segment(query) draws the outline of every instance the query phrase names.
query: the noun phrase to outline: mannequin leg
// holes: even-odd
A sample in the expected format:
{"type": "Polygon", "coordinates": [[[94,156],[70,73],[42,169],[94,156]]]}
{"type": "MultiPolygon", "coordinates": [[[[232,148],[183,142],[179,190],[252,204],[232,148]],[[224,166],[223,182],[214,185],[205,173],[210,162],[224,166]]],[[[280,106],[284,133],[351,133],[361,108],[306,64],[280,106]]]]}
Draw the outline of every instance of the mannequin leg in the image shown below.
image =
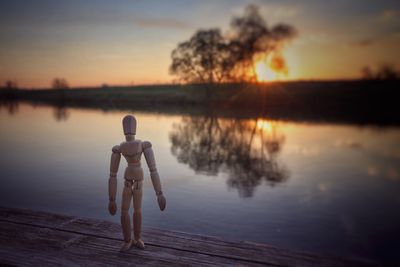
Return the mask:
{"type": "Polygon", "coordinates": [[[144,243],[141,239],[141,234],[142,214],[141,210],[142,198],[142,190],[143,182],[141,181],[135,181],[133,187],[133,201],[134,211],[133,215],[134,233],[135,245],[140,248],[144,249],[144,243]]]}
{"type": "Polygon", "coordinates": [[[130,248],[132,243],[131,232],[131,228],[129,212],[130,204],[132,197],[132,182],[130,181],[125,181],[125,185],[123,189],[122,199],[121,212],[121,223],[123,234],[124,239],[124,243],[121,248],[121,251],[125,251],[129,249],[130,248]]]}

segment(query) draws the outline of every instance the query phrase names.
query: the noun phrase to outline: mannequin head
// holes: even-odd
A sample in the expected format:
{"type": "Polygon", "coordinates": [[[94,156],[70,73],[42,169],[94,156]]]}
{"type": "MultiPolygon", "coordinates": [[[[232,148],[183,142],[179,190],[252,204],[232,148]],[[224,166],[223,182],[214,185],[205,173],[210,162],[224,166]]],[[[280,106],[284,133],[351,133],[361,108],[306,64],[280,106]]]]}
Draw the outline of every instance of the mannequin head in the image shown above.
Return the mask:
{"type": "Polygon", "coordinates": [[[129,141],[129,140],[133,140],[136,133],[136,120],[134,116],[130,115],[126,115],[123,119],[122,121],[124,134],[126,136],[126,140],[129,141]]]}

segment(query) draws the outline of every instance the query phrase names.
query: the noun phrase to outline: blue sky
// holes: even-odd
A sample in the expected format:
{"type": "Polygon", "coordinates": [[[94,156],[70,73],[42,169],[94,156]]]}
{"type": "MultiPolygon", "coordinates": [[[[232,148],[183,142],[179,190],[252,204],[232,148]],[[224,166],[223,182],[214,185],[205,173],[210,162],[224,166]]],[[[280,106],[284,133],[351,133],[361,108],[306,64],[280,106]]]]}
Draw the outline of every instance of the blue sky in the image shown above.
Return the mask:
{"type": "Polygon", "coordinates": [[[251,3],[260,6],[261,13],[270,26],[282,21],[291,24],[299,30],[299,36],[287,48],[284,54],[287,58],[289,69],[288,79],[323,79],[354,78],[360,75],[360,68],[366,65],[375,66],[385,63],[400,64],[400,54],[397,47],[400,47],[400,1],[349,1],[296,0],[257,1],[229,0],[209,1],[38,1],[0,1],[0,82],[10,79],[16,80],[23,87],[47,87],[53,77],[64,77],[74,86],[96,86],[103,83],[116,84],[171,82],[173,78],[168,73],[171,52],[177,44],[189,38],[196,30],[217,27],[221,28],[223,32],[227,32],[231,17],[242,13],[245,6],[251,3]]]}

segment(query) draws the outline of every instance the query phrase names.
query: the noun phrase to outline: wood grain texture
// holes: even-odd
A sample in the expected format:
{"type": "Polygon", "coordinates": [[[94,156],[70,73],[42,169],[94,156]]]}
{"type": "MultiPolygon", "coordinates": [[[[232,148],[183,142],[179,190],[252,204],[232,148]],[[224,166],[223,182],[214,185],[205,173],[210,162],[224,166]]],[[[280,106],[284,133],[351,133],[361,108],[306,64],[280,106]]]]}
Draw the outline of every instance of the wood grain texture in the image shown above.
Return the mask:
{"type": "Polygon", "coordinates": [[[224,240],[220,238],[152,228],[143,229],[142,236],[146,243],[146,250],[141,250],[133,248],[128,252],[120,253],[119,248],[122,241],[121,226],[111,222],[93,219],[68,216],[49,213],[0,207],[0,264],[5,264],[21,266],[83,266],[102,266],[106,265],[125,266],[141,265],[146,266],[162,266],[166,265],[175,266],[373,266],[371,262],[361,261],[354,261],[324,257],[310,253],[285,250],[262,244],[246,242],[236,242],[224,240]]]}

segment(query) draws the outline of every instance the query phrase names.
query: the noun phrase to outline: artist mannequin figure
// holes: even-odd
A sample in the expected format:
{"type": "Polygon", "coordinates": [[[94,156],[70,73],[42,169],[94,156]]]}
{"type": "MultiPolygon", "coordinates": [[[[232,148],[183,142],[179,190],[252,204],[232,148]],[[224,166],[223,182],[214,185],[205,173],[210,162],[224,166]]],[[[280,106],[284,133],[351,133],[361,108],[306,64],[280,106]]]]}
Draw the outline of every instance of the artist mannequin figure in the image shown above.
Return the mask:
{"type": "Polygon", "coordinates": [[[117,189],[117,176],[121,155],[122,153],[128,164],[125,170],[124,177],[124,187],[122,195],[121,216],[121,223],[124,240],[120,251],[125,251],[129,249],[134,245],[140,248],[144,249],[144,243],[141,238],[141,227],[142,217],[141,210],[143,179],[143,170],[140,162],[142,153],[144,154],[150,173],[153,186],[156,193],[159,207],[162,212],[166,206],[166,200],[163,194],[154,156],[151,143],[146,141],[135,140],[136,128],[136,120],[132,115],[128,115],[123,118],[122,123],[126,141],[113,147],[112,151],[110,167],[109,188],[109,204],[108,208],[111,215],[115,215],[117,210],[117,206],[115,201],[117,189]],[[131,200],[133,199],[133,240],[132,235],[129,211],[131,200]]]}

